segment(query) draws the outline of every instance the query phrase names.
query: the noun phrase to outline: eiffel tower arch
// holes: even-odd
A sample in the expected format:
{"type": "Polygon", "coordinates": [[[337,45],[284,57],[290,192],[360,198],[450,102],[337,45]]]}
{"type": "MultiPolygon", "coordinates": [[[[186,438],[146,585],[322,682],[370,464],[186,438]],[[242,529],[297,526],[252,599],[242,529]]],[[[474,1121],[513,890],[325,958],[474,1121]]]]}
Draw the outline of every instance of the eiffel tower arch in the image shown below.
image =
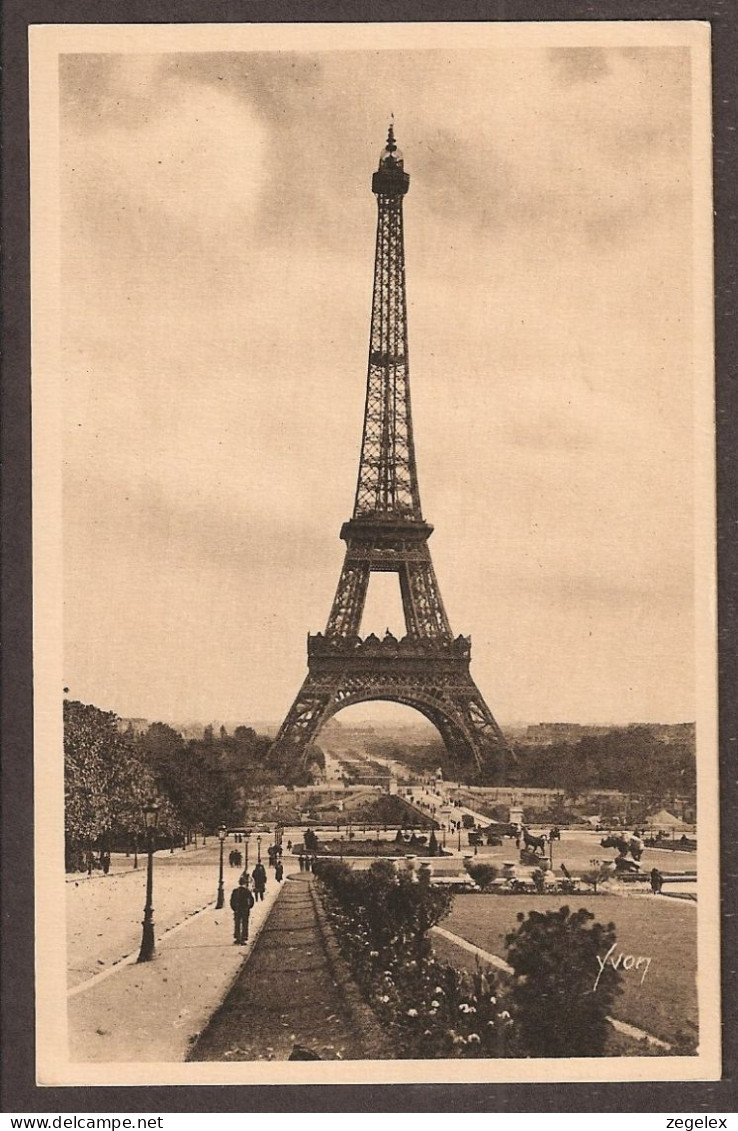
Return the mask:
{"type": "Polygon", "coordinates": [[[364,423],[353,514],[340,531],[347,551],[325,632],[308,636],[308,674],[272,745],[269,757],[276,761],[306,760],[323,724],[343,708],[375,699],[394,702],[417,709],[436,726],[451,757],[470,763],[485,780],[503,782],[513,754],[470,673],[471,639],[452,635],[427,544],[434,529],[422,516],[415,457],[410,398],[402,202],[410,186],[392,126],[371,183],[378,205],[373,297],[364,423]],[[371,572],[392,572],[398,575],[405,625],[404,637],[359,635],[371,572]]]}

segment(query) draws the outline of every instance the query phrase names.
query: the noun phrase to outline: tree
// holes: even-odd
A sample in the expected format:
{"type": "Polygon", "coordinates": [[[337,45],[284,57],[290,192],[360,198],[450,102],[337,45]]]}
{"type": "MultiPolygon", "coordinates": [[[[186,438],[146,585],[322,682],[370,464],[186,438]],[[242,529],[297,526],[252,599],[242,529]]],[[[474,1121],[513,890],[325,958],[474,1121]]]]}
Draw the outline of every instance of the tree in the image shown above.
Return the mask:
{"type": "Polygon", "coordinates": [[[153,722],[140,738],[138,744],[140,749],[146,752],[152,762],[159,762],[164,761],[180,753],[184,745],[184,741],[182,735],[172,727],[162,722],[153,722]]]}
{"type": "Polygon", "coordinates": [[[305,846],[308,851],[313,852],[317,850],[318,844],[318,838],[316,834],[312,829],[308,828],[305,832],[303,837],[305,846]]]}
{"type": "Polygon", "coordinates": [[[507,960],[514,970],[511,989],[514,1019],[523,1055],[547,1057],[601,1056],[609,1031],[608,1016],[615,998],[621,991],[622,974],[606,958],[616,943],[614,924],[601,925],[585,908],[572,914],[566,905],[557,910],[544,913],[531,911],[526,919],[523,913],[518,914],[519,928],[506,936],[507,960]]]}
{"type": "Polygon", "coordinates": [[[157,794],[156,784],[152,774],[136,755],[119,731],[119,721],[116,715],[76,701],[64,701],[65,810],[65,853],[69,867],[76,852],[95,843],[109,843],[116,838],[139,830],[143,823],[143,807],[148,799],[157,794]]]}
{"type": "Polygon", "coordinates": [[[486,891],[491,885],[498,875],[498,869],[494,864],[480,863],[468,863],[466,870],[469,875],[482,891],[486,891]]]}
{"type": "Polygon", "coordinates": [[[611,878],[613,872],[606,864],[602,864],[597,867],[581,874],[580,880],[592,888],[596,895],[598,885],[611,878]]]}

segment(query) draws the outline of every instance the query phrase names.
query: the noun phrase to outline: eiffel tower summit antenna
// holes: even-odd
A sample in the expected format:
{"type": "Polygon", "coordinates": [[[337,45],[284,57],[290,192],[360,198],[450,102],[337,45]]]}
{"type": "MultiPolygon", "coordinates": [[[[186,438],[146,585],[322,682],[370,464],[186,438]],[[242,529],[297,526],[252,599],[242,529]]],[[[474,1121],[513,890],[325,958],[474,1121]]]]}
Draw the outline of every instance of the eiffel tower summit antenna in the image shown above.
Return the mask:
{"type": "Polygon", "coordinates": [[[347,551],[325,632],[308,636],[308,674],[270,750],[269,757],[278,762],[308,762],[311,747],[325,721],[345,707],[370,700],[392,701],[415,708],[436,726],[450,755],[473,770],[482,781],[503,782],[513,753],[470,674],[470,638],[452,634],[427,545],[434,528],[422,518],[411,415],[403,226],[403,198],[408,192],[410,179],[395,138],[392,115],[385,144],[371,182],[378,208],[372,309],[364,421],[353,515],[340,529],[347,551]],[[406,632],[402,638],[359,635],[371,572],[392,572],[398,575],[406,632]]]}

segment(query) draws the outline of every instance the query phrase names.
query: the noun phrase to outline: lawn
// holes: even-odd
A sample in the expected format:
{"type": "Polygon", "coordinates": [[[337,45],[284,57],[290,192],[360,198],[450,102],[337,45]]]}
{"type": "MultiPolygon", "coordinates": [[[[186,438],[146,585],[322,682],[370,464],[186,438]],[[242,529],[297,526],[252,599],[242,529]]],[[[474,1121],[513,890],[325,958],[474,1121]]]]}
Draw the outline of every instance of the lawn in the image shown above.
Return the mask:
{"type": "MultiPolygon", "coordinates": [[[[623,977],[623,994],[617,998],[612,1014],[672,1044],[680,1031],[696,1039],[698,1018],[696,984],[696,903],[676,899],[630,896],[601,895],[571,896],[568,901],[573,910],[586,906],[600,922],[616,924],[617,940],[613,958],[621,954],[652,959],[644,976],[645,963],[625,971],[623,977]]],[[[439,926],[496,955],[506,957],[505,935],[517,927],[516,917],[519,912],[555,910],[568,900],[564,897],[493,895],[457,895],[451,913],[439,926]]],[[[457,966],[476,967],[476,958],[472,955],[435,934],[434,947],[439,957],[457,966]]],[[[592,972],[593,987],[599,969],[597,964],[592,972]]]]}

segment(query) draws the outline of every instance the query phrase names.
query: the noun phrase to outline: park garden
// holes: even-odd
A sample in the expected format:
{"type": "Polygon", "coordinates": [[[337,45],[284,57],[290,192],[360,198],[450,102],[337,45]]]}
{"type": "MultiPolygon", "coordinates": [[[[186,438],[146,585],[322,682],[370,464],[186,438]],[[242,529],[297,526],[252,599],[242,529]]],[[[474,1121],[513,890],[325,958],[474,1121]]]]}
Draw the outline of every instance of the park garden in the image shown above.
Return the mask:
{"type": "Polygon", "coordinates": [[[687,903],[602,895],[576,896],[569,907],[556,897],[457,896],[432,882],[429,870],[412,871],[384,859],[359,872],[342,862],[321,860],[315,865],[325,907],[346,961],[364,996],[401,1055],[408,1058],[647,1055],[658,1053],[695,1053],[697,1034],[695,908],[687,903]],[[615,1032],[610,1017],[642,1030],[640,1040],[615,1032]]]}

